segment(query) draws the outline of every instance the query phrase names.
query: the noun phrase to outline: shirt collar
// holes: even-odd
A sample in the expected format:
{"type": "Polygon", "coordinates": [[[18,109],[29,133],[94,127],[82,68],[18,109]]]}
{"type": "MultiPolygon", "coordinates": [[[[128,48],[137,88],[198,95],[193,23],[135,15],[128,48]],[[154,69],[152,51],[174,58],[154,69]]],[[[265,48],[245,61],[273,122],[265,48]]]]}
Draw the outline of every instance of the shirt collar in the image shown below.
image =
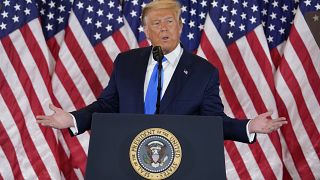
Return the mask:
{"type": "Polygon", "coordinates": [[[180,55],[182,51],[182,46],[181,48],[180,42],[175,49],[171,52],[165,55],[165,56],[167,59],[169,64],[173,65],[174,64],[177,62],[180,55]]]}
{"type": "MultiPolygon", "coordinates": [[[[167,62],[172,65],[176,64],[179,60],[180,55],[182,54],[183,50],[180,44],[180,42],[175,49],[171,52],[165,55],[166,59],[167,57],[167,62]]],[[[153,58],[152,54],[151,52],[151,57],[149,61],[149,65],[150,64],[150,60],[152,61],[151,64],[155,64],[156,62],[153,58]]]]}

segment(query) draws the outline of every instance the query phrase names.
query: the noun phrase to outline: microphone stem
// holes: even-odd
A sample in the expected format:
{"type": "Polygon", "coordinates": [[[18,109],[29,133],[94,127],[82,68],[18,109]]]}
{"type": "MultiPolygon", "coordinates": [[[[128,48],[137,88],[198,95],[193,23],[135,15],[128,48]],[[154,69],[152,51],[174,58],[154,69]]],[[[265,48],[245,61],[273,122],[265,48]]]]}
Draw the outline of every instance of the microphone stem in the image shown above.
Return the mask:
{"type": "Polygon", "coordinates": [[[162,88],[161,86],[162,82],[161,84],[162,68],[162,59],[159,59],[158,62],[158,79],[157,92],[157,96],[156,109],[156,113],[154,114],[159,114],[160,108],[161,92],[162,88]]]}

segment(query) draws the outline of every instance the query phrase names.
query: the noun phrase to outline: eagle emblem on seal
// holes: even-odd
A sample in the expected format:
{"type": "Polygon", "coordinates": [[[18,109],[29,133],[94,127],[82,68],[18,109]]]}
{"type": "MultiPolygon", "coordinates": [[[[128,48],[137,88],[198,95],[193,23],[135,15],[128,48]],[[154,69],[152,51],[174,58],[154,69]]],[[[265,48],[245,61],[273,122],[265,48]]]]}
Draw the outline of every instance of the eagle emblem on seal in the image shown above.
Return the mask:
{"type": "Polygon", "coordinates": [[[150,165],[155,168],[163,166],[164,163],[168,160],[168,156],[166,154],[166,145],[159,141],[151,141],[151,142],[145,145],[146,151],[146,155],[145,153],[143,159],[146,164],[150,165]]]}

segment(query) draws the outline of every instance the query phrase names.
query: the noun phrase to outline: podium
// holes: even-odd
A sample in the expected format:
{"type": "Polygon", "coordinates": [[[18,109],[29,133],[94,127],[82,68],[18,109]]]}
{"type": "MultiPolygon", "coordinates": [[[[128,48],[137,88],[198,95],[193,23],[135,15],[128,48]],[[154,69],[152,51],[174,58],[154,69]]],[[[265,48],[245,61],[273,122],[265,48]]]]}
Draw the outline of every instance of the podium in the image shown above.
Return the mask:
{"type": "Polygon", "coordinates": [[[222,118],[213,116],[161,115],[117,114],[105,113],[94,113],[92,122],[86,173],[85,179],[94,180],[101,179],[118,180],[152,179],[150,174],[156,174],[157,179],[182,179],[186,180],[217,179],[226,179],[223,137],[222,118]],[[173,151],[174,152],[164,153],[164,149],[173,151]]]}

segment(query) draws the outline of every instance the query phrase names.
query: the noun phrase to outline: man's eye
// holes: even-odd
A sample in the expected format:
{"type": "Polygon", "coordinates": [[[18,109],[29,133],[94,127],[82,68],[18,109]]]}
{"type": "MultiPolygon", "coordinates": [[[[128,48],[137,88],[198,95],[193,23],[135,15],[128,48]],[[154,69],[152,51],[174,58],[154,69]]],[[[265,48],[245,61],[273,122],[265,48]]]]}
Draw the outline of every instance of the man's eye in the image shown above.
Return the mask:
{"type": "Polygon", "coordinates": [[[153,25],[159,25],[161,23],[158,22],[154,22],[153,25]]]}

